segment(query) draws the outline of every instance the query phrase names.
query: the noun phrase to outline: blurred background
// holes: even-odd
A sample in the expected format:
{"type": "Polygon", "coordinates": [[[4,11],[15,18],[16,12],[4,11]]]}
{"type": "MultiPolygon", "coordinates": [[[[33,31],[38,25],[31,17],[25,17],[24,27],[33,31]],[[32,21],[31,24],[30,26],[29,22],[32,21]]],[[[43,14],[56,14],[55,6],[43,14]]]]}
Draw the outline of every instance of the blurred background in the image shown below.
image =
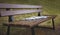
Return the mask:
{"type": "MultiPolygon", "coordinates": [[[[56,26],[56,28],[60,26],[60,12],[59,11],[60,11],[60,0],[0,0],[0,3],[9,3],[9,4],[29,4],[29,5],[42,5],[43,7],[42,9],[43,11],[41,12],[42,15],[57,15],[57,17],[55,18],[55,26],[56,26]]],[[[0,17],[0,33],[1,35],[6,35],[6,29],[7,29],[7,27],[2,25],[3,23],[8,23],[8,17],[0,17]]],[[[11,35],[15,35],[18,34],[18,35],[23,35],[26,34],[26,30],[24,30],[25,28],[17,28],[17,27],[13,27],[11,28],[11,35]],[[18,33],[16,33],[16,30],[18,33]],[[16,34],[14,34],[15,32],[16,34]],[[19,34],[20,32],[21,34],[19,34]],[[23,33],[24,33],[24,34],[23,33]]],[[[16,15],[14,16],[15,18],[14,18],[15,20],[14,21],[18,21],[23,18],[30,17],[32,15],[32,16],[37,15],[37,13],[32,13],[32,14],[29,14],[27,15],[28,14],[16,15]],[[24,17],[23,16],[24,16],[24,17]]],[[[45,30],[42,31],[41,32],[40,31],[37,31],[37,32],[40,32],[40,34],[39,33],[36,34],[39,35],[41,34],[41,35],[50,35],[51,33],[52,35],[59,35],[59,33],[57,33],[57,31],[53,33],[57,33],[57,34],[52,34],[53,32],[51,30],[48,30],[48,32],[47,32],[48,34],[44,33],[45,30]],[[42,34],[43,32],[44,34],[42,34]],[[50,31],[50,32],[49,31],[50,31]],[[52,33],[51,32],[52,32],[52,33]]],[[[52,23],[51,23],[51,20],[49,20],[49,21],[45,22],[39,26],[46,26],[46,27],[52,27],[52,23]]],[[[42,30],[42,29],[38,29],[38,30],[42,30]]],[[[29,32],[29,30],[27,32],[29,32]]],[[[30,33],[27,33],[30,34],[30,33]]]]}

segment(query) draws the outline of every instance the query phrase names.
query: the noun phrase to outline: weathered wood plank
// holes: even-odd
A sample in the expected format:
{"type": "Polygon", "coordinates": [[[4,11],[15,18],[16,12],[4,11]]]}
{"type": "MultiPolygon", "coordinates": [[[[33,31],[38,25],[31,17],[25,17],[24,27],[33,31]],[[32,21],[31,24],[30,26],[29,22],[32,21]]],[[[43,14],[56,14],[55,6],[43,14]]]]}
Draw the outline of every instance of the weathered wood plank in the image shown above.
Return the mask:
{"type": "Polygon", "coordinates": [[[42,6],[41,5],[37,6],[39,5],[29,5],[17,4],[8,4],[0,3],[0,8],[42,8],[42,6]]]}
{"type": "Polygon", "coordinates": [[[4,24],[4,25],[11,26],[23,26],[28,27],[26,26],[31,27],[33,27],[38,25],[39,24],[51,19],[57,17],[55,16],[49,16],[46,18],[41,18],[37,20],[26,21],[24,20],[25,21],[20,20],[22,21],[17,21],[4,24]]]}
{"type": "Polygon", "coordinates": [[[7,16],[12,15],[23,14],[30,13],[37,12],[41,12],[43,10],[15,10],[17,11],[13,10],[15,11],[1,11],[1,16],[7,16]]]}

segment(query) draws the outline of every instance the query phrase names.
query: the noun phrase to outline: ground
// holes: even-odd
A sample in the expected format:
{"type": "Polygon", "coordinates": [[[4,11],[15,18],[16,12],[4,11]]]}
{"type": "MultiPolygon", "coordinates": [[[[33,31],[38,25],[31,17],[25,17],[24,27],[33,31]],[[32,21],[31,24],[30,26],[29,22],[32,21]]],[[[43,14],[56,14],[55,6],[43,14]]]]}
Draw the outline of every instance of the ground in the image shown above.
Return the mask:
{"type": "MultiPolygon", "coordinates": [[[[44,28],[35,28],[35,35],[60,35],[60,25],[55,27],[57,28],[55,30],[44,28]]],[[[11,28],[10,35],[31,35],[31,30],[30,29],[22,28],[18,28],[20,27],[16,28],[18,27],[14,27],[15,29],[14,30],[12,29],[11,28]]],[[[2,35],[6,35],[6,32],[2,31],[2,33],[0,30],[1,34],[2,35]]]]}

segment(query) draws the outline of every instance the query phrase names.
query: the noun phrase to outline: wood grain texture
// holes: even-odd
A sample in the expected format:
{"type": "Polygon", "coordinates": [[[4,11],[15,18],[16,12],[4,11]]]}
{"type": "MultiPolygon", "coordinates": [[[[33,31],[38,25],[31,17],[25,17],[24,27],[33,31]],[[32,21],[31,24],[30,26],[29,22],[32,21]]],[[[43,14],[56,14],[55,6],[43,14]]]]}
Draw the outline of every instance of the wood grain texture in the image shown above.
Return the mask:
{"type": "Polygon", "coordinates": [[[42,8],[42,6],[40,5],[29,5],[17,4],[8,4],[0,3],[0,8],[42,8]]]}
{"type": "Polygon", "coordinates": [[[37,20],[25,21],[26,20],[22,21],[24,20],[12,22],[4,24],[4,25],[9,26],[9,25],[12,26],[20,26],[31,27],[37,26],[39,24],[44,22],[48,20],[56,17],[57,16],[50,16],[46,18],[41,18],[37,20]]]}
{"type": "Polygon", "coordinates": [[[14,11],[1,11],[1,16],[7,16],[12,15],[23,14],[29,13],[38,12],[42,12],[42,10],[18,10],[14,11]]]}

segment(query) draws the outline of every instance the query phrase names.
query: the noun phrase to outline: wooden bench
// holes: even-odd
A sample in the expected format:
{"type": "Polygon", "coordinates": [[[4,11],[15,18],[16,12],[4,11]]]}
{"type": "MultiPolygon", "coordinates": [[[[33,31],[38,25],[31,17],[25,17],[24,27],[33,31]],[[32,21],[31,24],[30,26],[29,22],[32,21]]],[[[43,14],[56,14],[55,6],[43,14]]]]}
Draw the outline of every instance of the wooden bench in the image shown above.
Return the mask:
{"type": "Polygon", "coordinates": [[[50,16],[46,18],[41,18],[37,20],[30,20],[32,21],[27,20],[29,21],[23,20],[13,22],[13,19],[12,19],[14,15],[22,14],[31,13],[37,12],[38,13],[37,17],[38,16],[42,15],[39,13],[42,12],[42,6],[38,5],[40,6],[36,5],[28,5],[16,4],[8,4],[0,3],[0,9],[7,9],[3,11],[4,10],[0,10],[0,17],[7,16],[9,17],[9,23],[5,23],[2,25],[8,26],[7,31],[7,35],[9,35],[10,31],[10,27],[12,26],[16,27],[14,26],[22,27],[26,27],[31,29],[32,31],[32,35],[35,35],[34,30],[35,27],[39,25],[37,24],[39,24],[46,21],[50,19],[52,19],[53,27],[53,29],[55,29],[54,22],[54,18],[57,16],[53,15],[44,15],[46,16],[50,16]],[[17,10],[13,11],[10,9],[19,9],[17,8],[21,9],[19,8],[25,8],[27,10],[17,10]]]}

